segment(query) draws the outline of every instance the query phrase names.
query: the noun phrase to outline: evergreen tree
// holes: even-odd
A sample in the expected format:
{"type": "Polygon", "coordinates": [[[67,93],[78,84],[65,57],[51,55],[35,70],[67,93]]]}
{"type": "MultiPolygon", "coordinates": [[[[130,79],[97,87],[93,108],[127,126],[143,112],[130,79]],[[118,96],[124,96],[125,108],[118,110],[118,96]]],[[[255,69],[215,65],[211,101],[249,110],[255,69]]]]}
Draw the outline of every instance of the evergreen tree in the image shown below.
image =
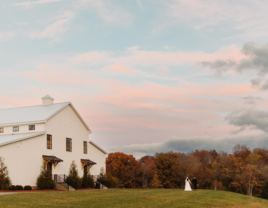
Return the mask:
{"type": "Polygon", "coordinates": [[[158,175],[156,171],[155,172],[153,178],[150,184],[150,188],[162,188],[163,186],[158,178],[158,175]]]}
{"type": "Polygon", "coordinates": [[[90,187],[94,188],[94,181],[92,175],[91,176],[90,171],[87,176],[87,181],[88,187],[90,187]]]}
{"type": "Polygon", "coordinates": [[[72,161],[72,162],[69,169],[69,173],[66,179],[66,182],[71,186],[76,189],[81,187],[82,185],[82,183],[83,179],[80,179],[79,175],[78,177],[78,171],[77,166],[75,162],[76,161],[72,161]]]}
{"type": "Polygon", "coordinates": [[[51,170],[48,170],[45,162],[44,161],[42,167],[41,165],[40,175],[38,176],[36,184],[39,189],[54,189],[56,185],[55,181],[52,178],[51,170]]]}
{"type": "Polygon", "coordinates": [[[10,184],[11,186],[11,181],[8,175],[8,173],[7,166],[5,166],[4,159],[5,158],[0,157],[0,190],[5,190],[9,189],[10,184]]]}
{"type": "Polygon", "coordinates": [[[82,182],[82,187],[85,188],[89,187],[88,180],[88,168],[86,165],[84,168],[84,172],[82,182]]]}

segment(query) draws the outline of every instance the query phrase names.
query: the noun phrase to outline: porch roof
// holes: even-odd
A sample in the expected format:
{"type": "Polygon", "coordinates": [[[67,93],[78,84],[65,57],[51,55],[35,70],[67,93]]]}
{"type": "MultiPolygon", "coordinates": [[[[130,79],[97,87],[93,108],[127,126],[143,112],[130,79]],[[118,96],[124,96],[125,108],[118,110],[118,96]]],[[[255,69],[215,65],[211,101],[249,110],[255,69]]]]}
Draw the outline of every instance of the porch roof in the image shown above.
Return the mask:
{"type": "Polygon", "coordinates": [[[53,163],[63,162],[63,160],[57,157],[52,155],[52,156],[45,155],[41,156],[45,159],[49,160],[52,164],[53,163]]]}
{"type": "Polygon", "coordinates": [[[81,162],[86,163],[88,163],[86,164],[91,166],[96,164],[98,164],[88,159],[81,159],[81,162]]]}

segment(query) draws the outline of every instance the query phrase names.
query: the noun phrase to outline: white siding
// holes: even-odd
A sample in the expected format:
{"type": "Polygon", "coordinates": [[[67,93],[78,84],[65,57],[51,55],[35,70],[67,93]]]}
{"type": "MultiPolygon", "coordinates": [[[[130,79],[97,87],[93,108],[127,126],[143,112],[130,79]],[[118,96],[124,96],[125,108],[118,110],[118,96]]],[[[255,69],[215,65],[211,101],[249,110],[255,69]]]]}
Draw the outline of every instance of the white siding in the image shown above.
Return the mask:
{"type": "Polygon", "coordinates": [[[88,160],[89,159],[97,163],[97,164],[92,166],[90,170],[90,173],[93,175],[98,175],[100,174],[100,170],[103,166],[105,172],[106,170],[106,154],[105,154],[97,148],[91,144],[89,142],[89,147],[88,152],[89,156],[88,160]]]}
{"type": "Polygon", "coordinates": [[[0,137],[2,135],[11,134],[15,134],[28,133],[32,133],[37,132],[44,131],[45,127],[45,124],[44,123],[36,124],[32,123],[34,124],[29,124],[19,125],[15,124],[11,126],[1,126],[1,128],[4,128],[4,133],[0,133],[0,137]],[[19,131],[17,132],[13,132],[13,126],[19,126],[19,131]],[[35,125],[35,130],[31,130],[30,132],[29,127],[29,125],[35,125]]]}
{"type": "Polygon", "coordinates": [[[44,145],[41,145],[45,138],[45,135],[41,135],[33,138],[10,144],[6,145],[0,147],[0,154],[5,160],[5,164],[7,165],[10,177],[13,185],[24,185],[22,186],[28,185],[35,186],[37,177],[38,177],[42,163],[42,152],[45,150],[44,145]]]}
{"type": "Polygon", "coordinates": [[[47,150],[45,154],[57,156],[65,161],[58,164],[58,166],[53,170],[53,174],[68,174],[70,165],[73,160],[76,162],[78,169],[79,174],[82,178],[83,174],[83,170],[81,168],[81,159],[89,159],[97,163],[97,165],[94,165],[92,168],[91,174],[96,175],[100,174],[100,168],[103,167],[105,168],[105,165],[103,161],[105,161],[105,155],[98,150],[92,150],[89,143],[89,132],[86,128],[82,122],[73,110],[69,105],[49,120],[48,120],[46,124],[46,128],[47,134],[52,134],[52,150],[47,150]],[[72,138],[72,152],[66,152],[66,138],[72,138]],[[88,146],[88,153],[86,154],[83,153],[83,142],[86,141],[88,146]]]}

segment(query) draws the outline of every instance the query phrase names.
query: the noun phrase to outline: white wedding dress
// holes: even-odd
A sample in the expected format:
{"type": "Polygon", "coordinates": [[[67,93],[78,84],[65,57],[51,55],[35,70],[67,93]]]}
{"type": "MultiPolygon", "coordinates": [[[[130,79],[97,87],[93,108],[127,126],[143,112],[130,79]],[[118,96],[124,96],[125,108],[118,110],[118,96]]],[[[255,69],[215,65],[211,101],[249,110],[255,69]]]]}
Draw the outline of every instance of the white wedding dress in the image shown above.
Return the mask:
{"type": "Polygon", "coordinates": [[[192,191],[190,184],[190,179],[188,182],[188,176],[185,181],[185,191],[192,191]]]}

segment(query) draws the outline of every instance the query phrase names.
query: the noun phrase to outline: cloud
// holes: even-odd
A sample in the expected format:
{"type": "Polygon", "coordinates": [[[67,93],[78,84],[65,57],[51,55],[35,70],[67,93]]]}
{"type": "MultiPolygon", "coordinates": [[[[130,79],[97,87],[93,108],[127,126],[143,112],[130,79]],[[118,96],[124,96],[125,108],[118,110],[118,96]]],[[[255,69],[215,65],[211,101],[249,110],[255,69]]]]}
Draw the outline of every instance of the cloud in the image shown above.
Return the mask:
{"type": "Polygon", "coordinates": [[[72,19],[74,18],[75,14],[74,12],[66,10],[67,11],[61,11],[61,14],[54,17],[49,21],[54,23],[49,24],[43,31],[35,31],[30,33],[31,38],[47,38],[51,39],[55,41],[60,41],[60,37],[68,28],[68,26],[72,19]]]}
{"type": "Polygon", "coordinates": [[[116,6],[107,1],[103,0],[97,0],[99,1],[93,0],[78,0],[77,3],[78,4],[80,9],[91,9],[95,10],[102,20],[109,24],[127,26],[131,23],[133,18],[132,17],[129,13],[129,12],[124,11],[123,9],[118,6],[116,6]]]}
{"type": "Polygon", "coordinates": [[[16,35],[16,33],[12,31],[8,31],[10,32],[0,32],[0,41],[5,40],[12,38],[16,35]]]}
{"type": "Polygon", "coordinates": [[[10,5],[10,6],[14,6],[14,7],[18,6],[28,8],[32,8],[38,5],[46,4],[50,3],[59,2],[63,0],[40,0],[38,1],[30,1],[19,3],[15,3],[10,5]]]}
{"type": "Polygon", "coordinates": [[[239,33],[237,37],[242,36],[243,38],[250,37],[255,37],[266,36],[268,27],[267,28],[266,20],[268,16],[266,9],[268,6],[268,2],[260,0],[253,1],[247,0],[239,0],[235,1],[225,0],[220,1],[202,0],[163,0],[161,1],[166,10],[166,14],[167,18],[163,25],[170,26],[178,24],[183,24],[198,30],[204,29],[209,30],[226,30],[227,27],[229,31],[230,30],[234,30],[239,33]],[[257,13],[254,11],[258,11],[257,13]]]}
{"type": "Polygon", "coordinates": [[[244,55],[244,57],[239,60],[229,59],[231,60],[223,60],[219,59],[214,61],[202,61],[197,64],[201,66],[210,68],[214,70],[216,75],[219,75],[228,71],[234,71],[237,73],[242,73],[247,71],[251,71],[256,72],[257,78],[252,79],[251,82],[252,86],[258,88],[262,90],[267,90],[268,88],[268,78],[267,80],[268,72],[268,44],[263,45],[259,45],[253,42],[249,42],[245,43],[240,53],[244,55]]]}
{"type": "Polygon", "coordinates": [[[144,66],[161,65],[159,66],[166,65],[179,65],[185,63],[194,65],[198,62],[207,61],[207,62],[219,60],[229,61],[231,59],[235,61],[240,60],[245,57],[236,46],[229,46],[222,49],[213,53],[206,53],[201,51],[197,51],[189,53],[178,51],[166,52],[168,51],[149,51],[139,50],[135,48],[126,52],[123,56],[114,58],[114,62],[144,66]]]}
{"type": "Polygon", "coordinates": [[[136,0],[136,2],[140,9],[143,9],[143,6],[140,0],[136,0]]]}
{"type": "Polygon", "coordinates": [[[110,152],[123,152],[127,154],[132,154],[141,156],[146,155],[153,155],[156,153],[173,151],[177,152],[181,152],[188,153],[197,149],[200,150],[206,150],[208,151],[214,149],[217,151],[225,151],[232,154],[233,147],[238,144],[245,145],[253,149],[258,147],[261,148],[268,148],[268,134],[260,134],[258,135],[254,135],[239,137],[232,137],[224,138],[216,140],[212,138],[206,138],[202,137],[198,138],[191,138],[187,139],[185,138],[177,139],[173,138],[164,142],[155,143],[135,144],[119,146],[107,147],[106,149],[110,152]]]}
{"type": "Polygon", "coordinates": [[[253,105],[257,103],[258,101],[263,100],[259,97],[253,96],[247,96],[240,98],[247,104],[253,105]]]}
{"type": "Polygon", "coordinates": [[[241,109],[243,110],[238,110],[233,112],[226,116],[225,120],[226,119],[230,125],[238,126],[239,127],[243,127],[243,129],[245,129],[244,127],[250,127],[258,129],[264,132],[268,132],[268,111],[259,110],[253,109],[241,109]]]}
{"type": "Polygon", "coordinates": [[[109,64],[109,57],[113,54],[109,52],[105,52],[93,51],[91,52],[86,53],[82,54],[79,54],[73,57],[69,58],[69,61],[73,62],[74,64],[77,63],[88,64],[93,66],[100,65],[109,64]]]}

